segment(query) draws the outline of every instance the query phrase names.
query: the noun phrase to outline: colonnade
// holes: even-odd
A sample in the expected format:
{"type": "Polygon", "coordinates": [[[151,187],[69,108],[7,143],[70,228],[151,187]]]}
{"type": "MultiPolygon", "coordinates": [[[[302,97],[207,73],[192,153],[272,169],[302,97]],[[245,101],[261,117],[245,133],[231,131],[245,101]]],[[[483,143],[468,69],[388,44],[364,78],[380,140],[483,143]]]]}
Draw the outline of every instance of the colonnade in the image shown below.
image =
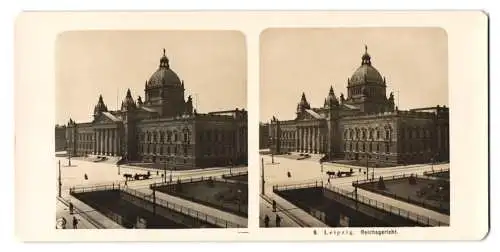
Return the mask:
{"type": "Polygon", "coordinates": [[[321,128],[318,126],[298,126],[296,133],[297,145],[296,143],[297,152],[314,153],[324,153],[324,141],[326,136],[321,133],[321,128]]]}
{"type": "Polygon", "coordinates": [[[94,134],[94,154],[99,155],[117,156],[121,154],[120,151],[120,139],[118,129],[114,128],[104,128],[102,129],[95,129],[94,134]]]}

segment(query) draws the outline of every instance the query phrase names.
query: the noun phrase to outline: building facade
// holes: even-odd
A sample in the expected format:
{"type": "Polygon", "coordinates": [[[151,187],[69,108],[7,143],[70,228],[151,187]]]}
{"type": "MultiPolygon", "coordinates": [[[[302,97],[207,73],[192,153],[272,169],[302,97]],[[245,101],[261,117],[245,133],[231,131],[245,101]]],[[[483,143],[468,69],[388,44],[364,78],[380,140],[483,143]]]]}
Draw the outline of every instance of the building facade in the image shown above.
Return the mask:
{"type": "Polygon", "coordinates": [[[66,125],[56,125],[55,128],[55,152],[67,150],[66,149],[66,125]]]}
{"type": "Polygon", "coordinates": [[[130,162],[136,161],[163,164],[176,169],[188,169],[243,164],[247,164],[247,111],[243,109],[238,109],[205,113],[198,113],[193,107],[191,95],[185,100],[184,83],[170,67],[169,62],[164,50],[159,67],[145,83],[145,98],[143,102],[140,96],[135,101],[129,88],[121,105],[121,109],[116,111],[109,111],[101,95],[94,109],[92,122],[78,123],[70,119],[66,127],[67,150],[74,156],[90,155],[109,156],[118,156],[130,162]]]}
{"type": "Polygon", "coordinates": [[[259,149],[268,149],[269,147],[269,124],[267,123],[260,123],[259,126],[259,149]]]}
{"type": "Polygon", "coordinates": [[[345,160],[381,166],[385,165],[440,162],[449,161],[449,109],[445,106],[413,109],[402,111],[395,107],[393,92],[386,96],[386,80],[371,63],[371,58],[366,49],[362,57],[361,65],[347,81],[347,98],[342,94],[337,98],[332,86],[328,91],[322,108],[312,108],[303,92],[296,109],[296,118],[292,120],[279,120],[274,116],[269,125],[270,148],[273,153],[278,154],[294,152],[323,154],[323,161],[345,160]]]}

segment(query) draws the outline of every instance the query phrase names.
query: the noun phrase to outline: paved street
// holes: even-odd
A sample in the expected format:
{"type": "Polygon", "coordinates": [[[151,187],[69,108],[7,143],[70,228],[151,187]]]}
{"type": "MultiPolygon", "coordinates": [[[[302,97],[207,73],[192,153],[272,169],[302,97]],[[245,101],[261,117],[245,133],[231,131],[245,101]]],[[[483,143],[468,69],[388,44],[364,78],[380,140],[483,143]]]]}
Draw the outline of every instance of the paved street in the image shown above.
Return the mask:
{"type": "MultiPolygon", "coordinates": [[[[352,168],[355,173],[353,177],[331,178],[330,181],[331,185],[350,191],[354,190],[352,183],[353,181],[366,179],[368,175],[364,174],[366,168],[361,168],[361,172],[359,172],[360,167],[339,164],[327,163],[323,163],[323,172],[319,163],[316,158],[301,160],[295,160],[278,156],[274,156],[274,165],[270,156],[266,155],[261,155],[264,160],[264,166],[265,188],[266,195],[273,195],[272,190],[273,185],[281,185],[303,183],[322,181],[326,184],[328,180],[328,176],[325,171],[348,171],[352,168]],[[287,172],[291,172],[291,177],[287,177],[287,172]]],[[[358,190],[358,194],[374,199],[381,202],[387,203],[405,210],[409,211],[438,220],[445,223],[449,223],[449,216],[417,206],[363,190],[358,190]]],[[[374,176],[376,179],[380,176],[389,176],[413,173],[421,175],[424,171],[428,171],[432,169],[431,165],[421,164],[417,165],[401,166],[382,168],[376,168],[374,176]]],[[[445,169],[449,169],[449,164],[434,165],[434,170],[445,169]]],[[[292,213],[299,218],[309,219],[309,217],[305,217],[302,210],[301,214],[292,213]]],[[[372,178],[373,169],[369,169],[368,177],[372,178]]],[[[261,199],[261,210],[266,203],[261,199]]]]}
{"type": "MultiPolygon", "coordinates": [[[[71,166],[68,166],[68,159],[64,157],[56,157],[56,162],[60,160],[61,164],[62,197],[73,202],[79,202],[69,195],[69,188],[74,186],[79,187],[83,186],[119,184],[124,185],[125,181],[123,174],[127,173],[132,174],[139,173],[144,174],[149,169],[140,168],[136,168],[129,166],[121,166],[119,176],[117,166],[108,162],[94,162],[72,159],[71,166]],[[85,174],[87,174],[88,180],[83,179],[85,174]]],[[[247,226],[247,219],[206,206],[164,194],[158,193],[158,197],[163,198],[180,205],[184,207],[188,207],[213,216],[236,223],[243,226],[247,226]]],[[[167,171],[166,179],[169,180],[171,175],[174,182],[179,178],[193,178],[213,176],[221,176],[230,172],[230,167],[222,167],[220,168],[214,168],[195,170],[171,171],[167,171]]],[[[150,169],[152,178],[147,180],[128,181],[127,186],[132,189],[135,189],[150,194],[153,192],[148,188],[151,183],[163,181],[162,175],[164,171],[159,171],[157,176],[157,169],[150,169]]],[[[247,171],[247,167],[231,168],[231,173],[235,173],[247,171]]],[[[104,219],[104,216],[97,216],[99,213],[91,213],[99,219],[104,219]]],[[[55,166],[58,170],[57,162],[55,166]]]]}

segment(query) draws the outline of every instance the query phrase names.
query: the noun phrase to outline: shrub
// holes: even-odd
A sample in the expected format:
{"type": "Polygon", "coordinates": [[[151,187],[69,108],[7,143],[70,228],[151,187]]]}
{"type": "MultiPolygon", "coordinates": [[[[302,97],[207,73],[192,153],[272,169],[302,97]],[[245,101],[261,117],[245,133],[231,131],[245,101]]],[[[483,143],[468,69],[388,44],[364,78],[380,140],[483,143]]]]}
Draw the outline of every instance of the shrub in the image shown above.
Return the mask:
{"type": "Polygon", "coordinates": [[[386,188],[385,183],[382,176],[381,177],[380,175],[379,180],[377,184],[377,188],[381,190],[385,190],[386,188]]]}
{"type": "Polygon", "coordinates": [[[412,185],[416,185],[417,183],[416,178],[412,173],[409,178],[409,184],[412,185]]]}

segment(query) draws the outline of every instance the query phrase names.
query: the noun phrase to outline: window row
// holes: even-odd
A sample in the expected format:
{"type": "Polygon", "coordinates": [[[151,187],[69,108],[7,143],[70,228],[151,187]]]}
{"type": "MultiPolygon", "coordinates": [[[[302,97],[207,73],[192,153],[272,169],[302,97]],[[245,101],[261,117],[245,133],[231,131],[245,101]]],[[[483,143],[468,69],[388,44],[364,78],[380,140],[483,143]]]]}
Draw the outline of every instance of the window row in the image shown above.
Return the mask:
{"type": "Polygon", "coordinates": [[[139,141],[141,142],[158,143],[173,142],[177,142],[180,140],[185,143],[189,143],[191,138],[192,132],[187,129],[184,130],[179,132],[177,131],[165,131],[143,132],[138,135],[139,141]]]}
{"type": "Polygon", "coordinates": [[[154,145],[151,145],[148,144],[144,145],[140,145],[139,148],[139,152],[142,153],[146,154],[151,153],[156,153],[160,155],[165,155],[163,154],[170,155],[181,155],[188,156],[189,152],[188,146],[162,146],[158,147],[154,145]],[[180,153],[181,149],[183,151],[180,153]]]}
{"type": "Polygon", "coordinates": [[[345,129],[344,132],[344,139],[359,139],[364,140],[371,139],[369,140],[381,139],[384,137],[383,139],[388,140],[391,138],[392,132],[393,132],[391,128],[387,128],[383,130],[379,129],[375,129],[371,128],[367,129],[363,128],[362,129],[356,128],[352,129],[345,129]]]}
{"type": "Polygon", "coordinates": [[[373,144],[371,143],[366,143],[368,144],[358,142],[354,143],[350,142],[351,143],[344,143],[344,151],[356,152],[381,152],[382,148],[383,148],[386,153],[390,153],[390,144],[388,143],[384,143],[382,147],[380,143],[373,144]],[[374,150],[373,145],[375,145],[375,151],[374,150]]]}

